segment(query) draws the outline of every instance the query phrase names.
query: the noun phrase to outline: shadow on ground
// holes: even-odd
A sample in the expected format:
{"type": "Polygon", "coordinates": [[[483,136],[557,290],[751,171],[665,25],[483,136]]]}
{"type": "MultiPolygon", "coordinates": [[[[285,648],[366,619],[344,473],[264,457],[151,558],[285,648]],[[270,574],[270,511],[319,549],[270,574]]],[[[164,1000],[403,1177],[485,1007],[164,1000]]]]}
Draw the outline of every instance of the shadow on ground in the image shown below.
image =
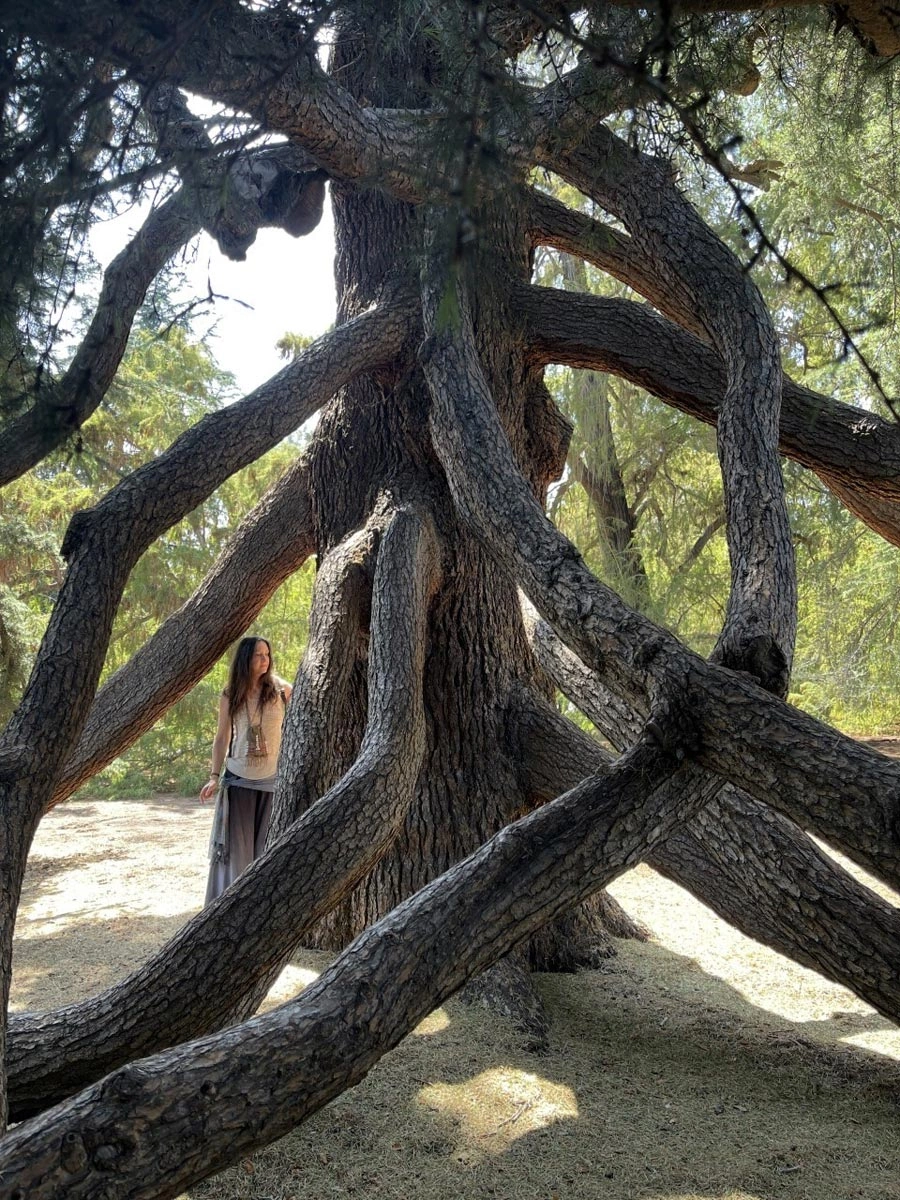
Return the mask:
{"type": "Polygon", "coordinates": [[[538,985],[552,1017],[551,1052],[539,1056],[522,1050],[522,1039],[508,1022],[453,1000],[377,1065],[360,1087],[341,1096],[298,1131],[186,1194],[192,1200],[284,1200],[301,1195],[372,1200],[482,1197],[500,1200],[627,1200],[638,1198],[746,1200],[900,1200],[900,1061],[841,1043],[849,1029],[891,1027],[881,1017],[862,1014],[809,1023],[786,1021],[750,1004],[735,989],[662,946],[625,943],[604,971],[540,976],[538,985]]]}

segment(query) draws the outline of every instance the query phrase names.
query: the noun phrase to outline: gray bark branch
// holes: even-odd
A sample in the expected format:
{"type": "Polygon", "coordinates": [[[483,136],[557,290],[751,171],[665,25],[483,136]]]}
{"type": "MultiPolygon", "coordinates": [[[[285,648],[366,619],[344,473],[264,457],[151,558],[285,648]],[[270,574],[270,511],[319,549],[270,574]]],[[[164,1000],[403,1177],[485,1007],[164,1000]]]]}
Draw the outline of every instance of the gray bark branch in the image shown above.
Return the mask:
{"type": "Polygon", "coordinates": [[[567,644],[612,692],[645,714],[670,679],[684,680],[697,737],[696,761],[818,834],[895,887],[900,880],[900,766],[765,693],[747,674],[706,663],[664,630],[632,610],[591,574],[575,548],[547,519],[519,471],[496,412],[475,352],[471,323],[461,291],[457,326],[435,323],[442,293],[440,281],[425,280],[424,308],[427,337],[421,356],[434,401],[430,417],[434,442],[459,513],[500,560],[507,565],[533,603],[567,644]]]}
{"type": "MultiPolygon", "coordinates": [[[[528,287],[517,289],[516,304],[536,361],[611,372],[639,385],[668,404],[708,424],[715,425],[725,386],[725,373],[720,359],[707,344],[635,302],[564,293],[550,288],[528,287]]],[[[900,546],[900,428],[873,413],[840,403],[784,377],[779,442],[781,452],[815,472],[845,505],[886,539],[900,546]]]]}
{"type": "MultiPolygon", "coordinates": [[[[725,784],[688,822],[650,852],[647,863],[686,889],[738,930],[847,988],[893,1021],[900,1021],[900,978],[895,967],[900,955],[900,910],[854,879],[789,820],[734,787],[725,784]]],[[[518,710],[525,727],[520,739],[524,766],[537,800],[550,798],[588,769],[598,770],[609,758],[593,739],[554,712],[541,712],[540,702],[518,697],[518,710]]],[[[534,646],[541,664],[568,697],[618,750],[632,743],[639,716],[633,711],[622,713],[621,706],[555,638],[544,624],[535,629],[534,646]]]]}
{"type": "Polygon", "coordinates": [[[606,884],[691,815],[684,788],[668,784],[676,764],[653,738],[638,744],[612,772],[588,780],[568,794],[500,832],[480,850],[415,895],[362,935],[296,1000],[246,1024],[125,1067],[63,1105],[17,1127],[0,1146],[0,1186],[33,1200],[69,1200],[96,1195],[100,1180],[106,1197],[165,1198],[288,1131],[360,1078],[428,1012],[544,923],[606,884]]]}
{"type": "Polygon", "coordinates": [[[235,638],[241,636],[280,584],[301,567],[315,548],[308,463],[305,457],[299,459],[241,522],[208,575],[180,609],[167,618],[147,642],[98,691],[79,740],[54,787],[50,806],[60,803],[146,732],[165,712],[203,678],[235,638]]]}
{"type": "Polygon", "coordinates": [[[422,679],[429,601],[439,577],[438,546],[429,519],[408,508],[397,511],[379,547],[372,598],[372,646],[369,662],[369,716],[359,755],[346,775],[258,858],[215,903],[204,909],[140,969],[100,995],[49,1014],[11,1019],[8,1062],[11,1108],[16,1119],[31,1114],[122,1063],[231,1022],[235,1008],[291,952],[303,930],[329,910],[371,868],[396,835],[412,798],[425,744],[422,679]]]}
{"type": "Polygon", "coordinates": [[[169,259],[199,231],[200,223],[186,194],[181,190],[148,216],[141,229],[107,268],[97,306],[89,327],[71,363],[59,380],[43,385],[28,410],[4,424],[0,436],[0,487],[23,475],[80,428],[101,403],[115,375],[127,345],[134,317],[150,284],[169,259]]]}
{"type": "Polygon", "coordinates": [[[778,455],[779,414],[782,388],[780,356],[772,322],[758,290],[727,247],[710,231],[673,183],[668,165],[631,150],[602,124],[593,123],[577,147],[548,127],[546,141],[536,152],[542,165],[557,172],[624,222],[638,253],[654,268],[667,292],[698,317],[724,364],[726,384],[717,420],[717,442],[724,489],[732,584],[724,624],[714,654],[719,661],[757,676],[769,690],[786,695],[796,633],[796,585],[792,543],[778,455]]]}

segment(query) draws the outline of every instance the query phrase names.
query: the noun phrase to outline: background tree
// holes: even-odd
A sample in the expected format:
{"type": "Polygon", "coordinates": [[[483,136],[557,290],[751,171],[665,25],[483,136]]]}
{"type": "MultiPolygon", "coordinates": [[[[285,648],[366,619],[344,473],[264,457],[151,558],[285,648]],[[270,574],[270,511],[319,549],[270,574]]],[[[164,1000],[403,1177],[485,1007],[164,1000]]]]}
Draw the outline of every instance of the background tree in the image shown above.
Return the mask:
{"type": "MultiPolygon", "coordinates": [[[[712,232],[676,184],[667,146],[689,143],[725,170],[719,92],[749,91],[757,24],[772,46],[795,33],[793,9],[766,15],[531,4],[244,5],[235,0],[143,6],[103,0],[88,7],[8,4],[9,84],[4,144],[8,209],[41,215],[44,193],[100,104],[115,107],[98,179],[75,176],[70,199],[159,176],[169,189],[107,274],[86,334],[66,369],[19,370],[21,402],[2,433],[5,479],[16,479],[79,428],[110,388],[143,296],[164,263],[202,226],[237,258],[264,222],[298,235],[316,224],[328,176],[337,232],[338,323],[253,394],[204,416],[71,521],[60,549],[67,567],[23,696],[0,741],[1,973],[6,1000],[12,927],[29,842],[42,812],[117,755],[201,678],[280,584],[315,553],[319,562],[308,639],[287,723],[271,847],[238,882],[132,976],[81,1006],[11,1021],[4,1057],[12,1115],[26,1119],[0,1142],[0,1179],[17,1196],[168,1195],[277,1135],[354,1082],[429,1009],[555,920],[563,922],[542,961],[589,959],[598,906],[574,911],[624,868],[646,857],[748,932],[846,985],[896,1019],[899,916],[818,851],[809,830],[896,885],[900,768],[786,703],[797,623],[794,553],[778,450],[797,459],[883,536],[897,542],[897,426],[785,379],[773,320],[743,260],[712,232]],[[543,382],[549,364],[611,372],[715,426],[730,564],[721,626],[705,660],[602,583],[542,510],[550,485],[562,473],[571,431],[543,382]],[[321,408],[312,444],[248,513],[199,587],[98,690],[128,575],[166,532],[321,408]],[[312,988],[277,1012],[241,1024],[300,937],[346,948],[312,988]],[[534,285],[533,254],[548,245],[612,274],[656,306],[534,285]],[[550,704],[555,683],[621,753],[615,760],[550,704]],[[45,92],[58,60],[64,77],[38,118],[20,75],[45,92]],[[546,192],[545,177],[559,177],[594,207],[562,203],[546,192]],[[325,36],[334,44],[327,70],[316,53],[325,36]],[[523,617],[519,588],[543,619],[523,617]],[[220,107],[209,120],[188,95],[220,107]]],[[[846,15],[868,52],[896,53],[892,13],[858,3],[846,15]]],[[[493,970],[491,992],[535,1022],[521,960],[493,970]]],[[[743,204],[753,257],[779,250],[743,204]]],[[[827,12],[800,18],[799,34],[831,44],[827,12]]],[[[11,290],[8,309],[12,343],[34,311],[11,290]]],[[[33,278],[34,255],[12,274],[33,278]]]]}

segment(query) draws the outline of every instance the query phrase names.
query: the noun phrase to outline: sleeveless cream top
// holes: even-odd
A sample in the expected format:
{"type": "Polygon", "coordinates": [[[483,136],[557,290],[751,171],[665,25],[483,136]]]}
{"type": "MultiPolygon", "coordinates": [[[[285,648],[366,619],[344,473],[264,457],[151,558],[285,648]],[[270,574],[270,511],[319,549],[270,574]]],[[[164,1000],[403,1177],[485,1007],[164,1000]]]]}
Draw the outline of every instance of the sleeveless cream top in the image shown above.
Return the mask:
{"type": "MultiPolygon", "coordinates": [[[[227,770],[233,774],[249,780],[263,780],[275,776],[280,747],[285,704],[279,693],[272,701],[259,709],[251,703],[242,705],[232,718],[233,732],[232,752],[226,759],[227,770]],[[247,756],[250,724],[261,724],[266,750],[265,756],[247,756]]],[[[281,689],[282,681],[276,678],[276,685],[281,689]]]]}

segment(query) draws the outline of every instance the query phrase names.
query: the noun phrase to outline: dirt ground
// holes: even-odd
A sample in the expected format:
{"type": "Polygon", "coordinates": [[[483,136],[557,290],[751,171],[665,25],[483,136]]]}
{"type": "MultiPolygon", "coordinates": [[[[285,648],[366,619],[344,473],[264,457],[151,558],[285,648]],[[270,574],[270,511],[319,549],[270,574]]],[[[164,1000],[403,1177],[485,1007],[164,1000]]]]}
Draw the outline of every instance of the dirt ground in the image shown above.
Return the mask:
{"type": "MultiPolygon", "coordinates": [[[[485,1011],[452,1001],[426,1020],[354,1090],[340,1097],[295,1133],[193,1189],[182,1200],[392,1200],[484,1197],[493,1200],[700,1200],[900,1200],[900,1030],[855,997],[734,932],[681,890],[642,867],[621,878],[611,890],[656,935],[649,944],[624,942],[603,971],[541,976],[538,982],[553,1021],[550,1053],[528,1053],[514,1028],[485,1011]]],[[[17,931],[13,986],[13,1010],[46,1009],[92,994],[135,967],[197,910],[203,897],[210,810],[184,798],[161,796],[142,801],[69,802],[46,817],[35,840],[17,931]]],[[[324,955],[297,954],[274,988],[268,1003],[286,1001],[323,968],[324,955]]]]}

